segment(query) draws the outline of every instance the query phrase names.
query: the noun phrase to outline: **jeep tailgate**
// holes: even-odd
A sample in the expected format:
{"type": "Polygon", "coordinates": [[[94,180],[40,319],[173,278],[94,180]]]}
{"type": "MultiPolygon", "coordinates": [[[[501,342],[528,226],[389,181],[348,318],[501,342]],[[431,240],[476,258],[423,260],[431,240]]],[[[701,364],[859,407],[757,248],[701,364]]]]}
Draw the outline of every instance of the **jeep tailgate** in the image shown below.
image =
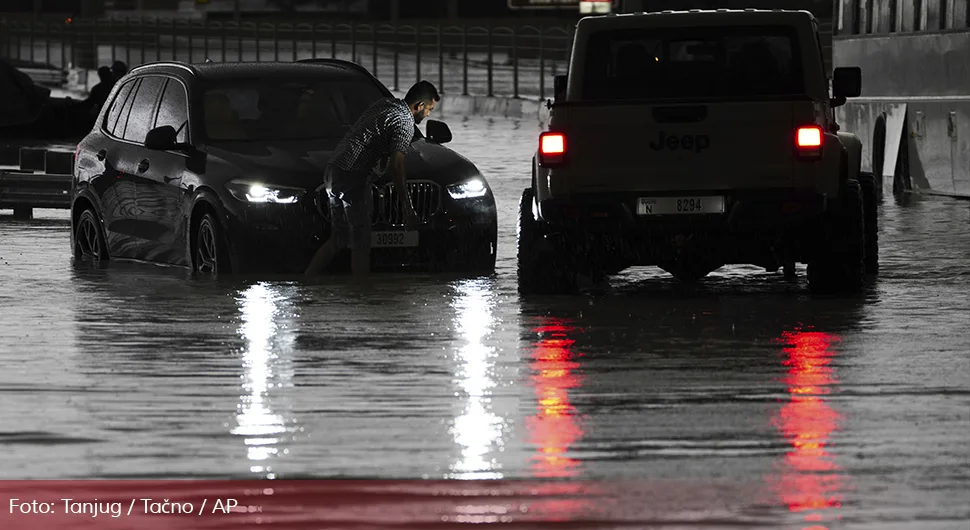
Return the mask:
{"type": "Polygon", "coordinates": [[[790,101],[752,101],[639,105],[621,104],[567,105],[555,109],[550,129],[564,133],[567,145],[565,166],[554,170],[552,178],[563,188],[576,192],[706,190],[790,187],[793,181],[794,145],[794,102],[790,101]]]}

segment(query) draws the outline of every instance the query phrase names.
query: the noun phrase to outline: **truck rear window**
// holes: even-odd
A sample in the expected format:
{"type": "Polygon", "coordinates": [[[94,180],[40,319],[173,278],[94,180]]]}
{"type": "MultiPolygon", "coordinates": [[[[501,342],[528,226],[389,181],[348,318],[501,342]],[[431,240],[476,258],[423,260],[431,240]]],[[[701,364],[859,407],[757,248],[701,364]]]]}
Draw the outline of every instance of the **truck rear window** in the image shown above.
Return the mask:
{"type": "Polygon", "coordinates": [[[593,32],[588,41],[582,99],[591,101],[640,100],[679,98],[737,98],[796,95],[805,93],[803,78],[795,32],[791,27],[756,26],[742,27],[635,28],[593,32]]]}

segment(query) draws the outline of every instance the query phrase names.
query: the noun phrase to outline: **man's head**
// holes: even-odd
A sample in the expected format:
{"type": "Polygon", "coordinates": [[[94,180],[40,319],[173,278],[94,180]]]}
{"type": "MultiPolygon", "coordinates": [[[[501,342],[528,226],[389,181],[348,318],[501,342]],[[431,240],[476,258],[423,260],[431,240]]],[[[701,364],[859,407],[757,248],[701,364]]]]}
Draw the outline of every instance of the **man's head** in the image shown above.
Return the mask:
{"type": "Polygon", "coordinates": [[[408,105],[417,124],[421,123],[423,119],[430,115],[436,104],[440,100],[440,96],[434,85],[427,81],[420,81],[411,87],[405,96],[404,100],[408,105]]]}
{"type": "Polygon", "coordinates": [[[97,74],[101,82],[110,83],[114,82],[115,80],[110,67],[106,66],[102,66],[97,69],[97,74]]]}
{"type": "Polygon", "coordinates": [[[117,60],[119,61],[114,61],[111,67],[111,70],[117,80],[122,77],[127,74],[128,70],[127,66],[123,61],[117,60]]]}

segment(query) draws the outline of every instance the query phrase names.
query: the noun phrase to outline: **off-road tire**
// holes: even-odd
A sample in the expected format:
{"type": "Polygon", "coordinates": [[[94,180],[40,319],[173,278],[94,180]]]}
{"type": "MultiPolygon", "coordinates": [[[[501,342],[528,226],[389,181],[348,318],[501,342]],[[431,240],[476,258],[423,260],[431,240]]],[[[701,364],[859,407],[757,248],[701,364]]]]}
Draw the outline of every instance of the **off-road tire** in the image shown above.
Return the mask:
{"type": "Polygon", "coordinates": [[[561,249],[542,249],[544,231],[542,224],[534,218],[532,209],[534,198],[533,189],[525,189],[520,200],[517,231],[517,268],[518,288],[519,294],[570,294],[577,290],[577,275],[566,253],[561,249]]]}
{"type": "Polygon", "coordinates": [[[878,224],[878,212],[879,196],[874,177],[871,173],[861,173],[859,178],[864,208],[865,238],[865,271],[867,275],[878,275],[879,263],[878,224]]]}
{"type": "Polygon", "coordinates": [[[825,214],[825,242],[815,258],[808,263],[807,273],[810,291],[816,294],[844,294],[857,293],[862,289],[865,278],[865,214],[862,191],[859,182],[855,180],[849,180],[844,184],[839,197],[825,214]]]}

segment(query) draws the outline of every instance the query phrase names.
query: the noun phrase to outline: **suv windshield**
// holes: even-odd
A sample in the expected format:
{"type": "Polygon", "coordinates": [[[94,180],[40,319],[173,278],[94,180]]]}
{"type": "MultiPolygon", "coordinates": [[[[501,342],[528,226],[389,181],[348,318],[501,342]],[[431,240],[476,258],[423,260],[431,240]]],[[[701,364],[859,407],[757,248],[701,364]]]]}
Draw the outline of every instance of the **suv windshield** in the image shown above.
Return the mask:
{"type": "Polygon", "coordinates": [[[205,133],[209,141],[270,141],[303,140],[322,138],[340,138],[371,103],[385,96],[371,80],[329,79],[312,78],[292,79],[264,78],[260,79],[233,79],[210,84],[205,91],[203,100],[205,133]]]}
{"type": "Polygon", "coordinates": [[[583,99],[589,101],[640,100],[675,98],[740,98],[805,94],[795,32],[789,27],[758,26],[754,27],[712,27],[629,29],[602,31],[591,34],[588,43],[583,99]]]}

